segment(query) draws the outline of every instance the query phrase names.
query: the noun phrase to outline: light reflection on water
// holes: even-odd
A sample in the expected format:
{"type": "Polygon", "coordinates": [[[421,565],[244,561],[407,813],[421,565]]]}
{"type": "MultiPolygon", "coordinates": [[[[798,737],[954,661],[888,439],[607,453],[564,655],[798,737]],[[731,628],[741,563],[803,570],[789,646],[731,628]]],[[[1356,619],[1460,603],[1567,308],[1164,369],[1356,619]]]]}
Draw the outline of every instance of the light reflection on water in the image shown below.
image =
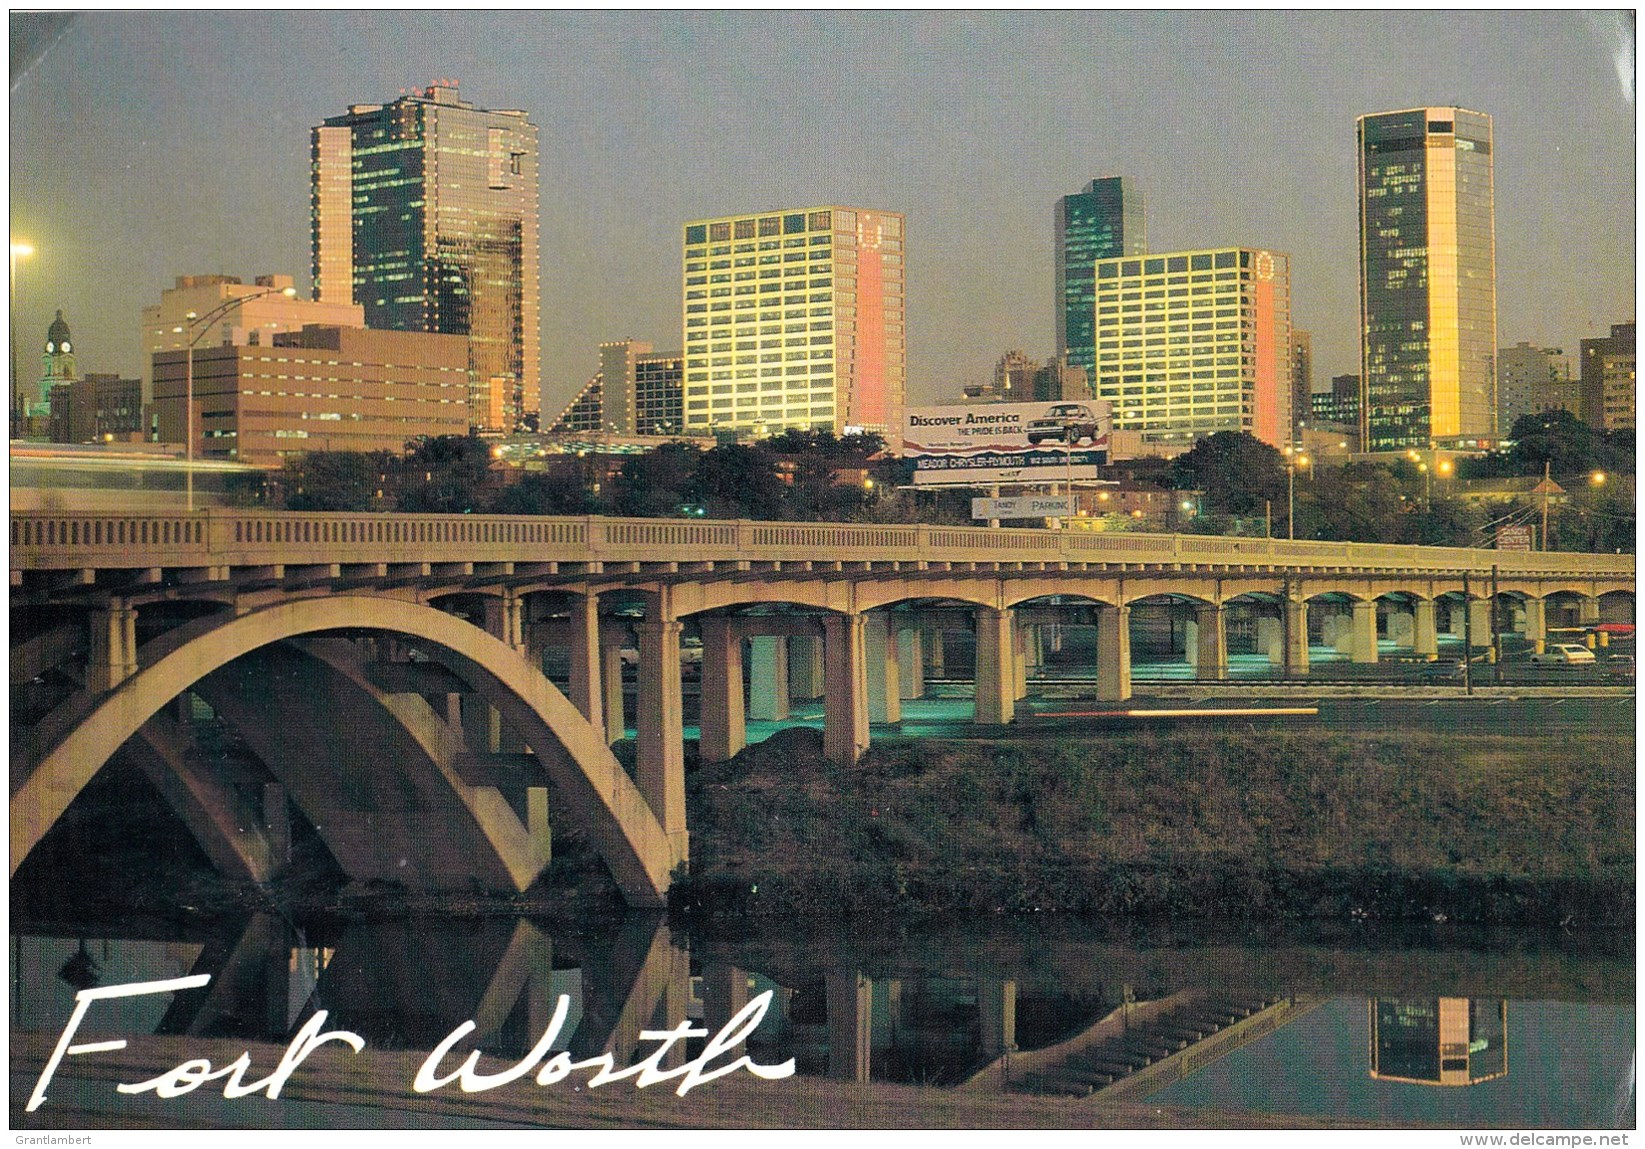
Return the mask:
{"type": "Polygon", "coordinates": [[[477,1022],[471,1045],[501,1056],[521,1055],[540,1038],[560,994],[570,998],[569,1018],[555,1047],[582,1057],[608,1050],[630,1065],[654,1049],[637,1035],[691,1018],[713,1033],[752,996],[771,989],[774,1003],[746,1050],[765,1064],[795,1057],[801,1074],[948,1088],[975,1085],[1191,1108],[1402,1125],[1595,1128],[1632,1124],[1631,956],[1456,949],[1281,947],[1207,941],[1159,945],[1068,936],[957,934],[873,947],[775,934],[690,942],[656,915],[631,914],[603,929],[561,928],[519,918],[403,918],[319,923],[300,930],[266,914],[174,936],[115,936],[121,930],[13,927],[10,1023],[15,1031],[58,1032],[72,1009],[75,988],[210,973],[213,981],[201,990],[100,1004],[79,1039],[162,1033],[284,1042],[318,1009],[380,1049],[430,1050],[465,1019],[477,1022]]]}

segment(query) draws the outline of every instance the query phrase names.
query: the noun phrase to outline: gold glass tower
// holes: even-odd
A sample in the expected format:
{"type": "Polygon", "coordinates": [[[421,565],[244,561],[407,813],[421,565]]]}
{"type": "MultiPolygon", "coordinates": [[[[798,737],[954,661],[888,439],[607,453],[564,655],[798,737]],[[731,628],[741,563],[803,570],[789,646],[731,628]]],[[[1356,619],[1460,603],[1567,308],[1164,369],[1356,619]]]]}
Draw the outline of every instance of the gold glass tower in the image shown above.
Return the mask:
{"type": "Polygon", "coordinates": [[[1362,325],[1362,440],[1367,451],[1400,451],[1465,440],[1489,440],[1495,435],[1495,382],[1496,320],[1492,122],[1490,116],[1455,107],[1429,107],[1361,116],[1358,129],[1362,325]]]}
{"type": "Polygon", "coordinates": [[[777,432],[788,428],[890,432],[901,427],[906,373],[904,217],[898,213],[834,206],[725,217],[688,223],[684,229],[684,415],[687,434],[708,434],[721,430],[777,432]]]}
{"type": "Polygon", "coordinates": [[[460,100],[455,83],[443,82],[385,105],[356,105],[312,130],[312,207],[314,295],[322,303],[360,303],[367,327],[464,335],[469,338],[469,417],[472,427],[507,432],[538,405],[540,388],[539,289],[538,132],[522,111],[487,111],[460,100]]]}

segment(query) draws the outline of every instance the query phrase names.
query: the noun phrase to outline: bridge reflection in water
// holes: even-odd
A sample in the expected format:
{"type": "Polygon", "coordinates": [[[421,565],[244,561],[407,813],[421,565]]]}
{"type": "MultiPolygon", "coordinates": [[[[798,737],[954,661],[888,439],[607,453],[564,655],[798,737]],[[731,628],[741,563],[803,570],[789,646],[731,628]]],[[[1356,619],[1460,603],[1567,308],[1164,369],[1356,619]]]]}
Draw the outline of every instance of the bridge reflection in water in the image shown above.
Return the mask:
{"type": "MultiPolygon", "coordinates": [[[[270,915],[255,915],[223,928],[145,937],[88,925],[83,936],[26,925],[11,937],[13,1034],[55,1036],[68,1016],[76,988],[207,973],[212,981],[199,990],[99,1004],[80,1039],[171,1034],[284,1044],[318,1008],[328,1011],[327,1028],[358,1032],[372,1048],[427,1053],[466,1019],[477,1024],[450,1060],[475,1047],[504,1060],[520,1057],[540,1039],[562,993],[571,1001],[557,1049],[582,1058],[610,1051],[620,1067],[636,1063],[657,1048],[639,1032],[672,1029],[688,1017],[714,1033],[758,992],[773,991],[773,1007],[743,1050],[765,1065],[795,1058],[801,1074],[854,1082],[901,1082],[983,1102],[1008,1090],[1087,1098],[1090,1105],[1140,1101],[1239,1108],[1396,1125],[1428,1120],[1589,1128],[1613,1121],[1611,1087],[1628,1073],[1633,1031],[1631,1000],[1586,1000],[1581,989],[1625,972],[1629,958],[1520,957],[1497,997],[1447,995],[1445,985],[1488,982],[1496,960],[1467,951],[1278,951],[1280,964],[1308,970],[1289,990],[1274,988],[1276,950],[1223,946],[1160,951],[1077,941],[960,943],[944,959],[925,945],[860,966],[813,939],[688,943],[657,915],[630,914],[610,927],[553,932],[546,924],[520,919],[397,918],[296,927],[270,915]],[[1435,1101],[1422,1094],[1472,1094],[1471,1099],[1435,1101]],[[1466,1090],[1425,1090],[1422,1084],[1466,1084],[1466,1090]],[[1401,981],[1413,991],[1394,997],[1387,989],[1401,981]],[[1511,1041],[1518,1050],[1511,1076],[1506,1051],[1511,1041]],[[1342,979],[1377,988],[1356,994],[1342,979]]],[[[794,1100],[792,1081],[762,1085],[778,1108],[794,1100]]],[[[664,1064],[680,1064],[702,1050],[696,1038],[664,1064]]],[[[14,1059],[14,1078],[39,1067],[14,1059]]]]}

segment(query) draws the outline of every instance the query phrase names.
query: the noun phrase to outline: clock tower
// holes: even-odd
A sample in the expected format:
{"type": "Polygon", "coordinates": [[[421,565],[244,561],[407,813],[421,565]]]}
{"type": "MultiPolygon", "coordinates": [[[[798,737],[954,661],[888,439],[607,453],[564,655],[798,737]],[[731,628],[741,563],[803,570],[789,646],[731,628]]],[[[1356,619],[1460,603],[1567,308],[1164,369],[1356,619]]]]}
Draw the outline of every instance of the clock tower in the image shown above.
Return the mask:
{"type": "Polygon", "coordinates": [[[31,416],[49,416],[51,390],[55,385],[68,383],[79,380],[71,333],[60,308],[48,330],[42,358],[42,372],[35,394],[27,397],[25,414],[31,416]]]}

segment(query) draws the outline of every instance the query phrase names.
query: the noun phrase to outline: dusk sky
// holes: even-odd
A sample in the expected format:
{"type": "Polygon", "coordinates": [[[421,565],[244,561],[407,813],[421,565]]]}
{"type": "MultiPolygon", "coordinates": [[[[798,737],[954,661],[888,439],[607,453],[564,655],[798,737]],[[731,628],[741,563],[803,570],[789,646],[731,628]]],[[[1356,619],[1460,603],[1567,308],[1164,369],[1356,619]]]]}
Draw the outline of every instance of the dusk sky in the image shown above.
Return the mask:
{"type": "Polygon", "coordinates": [[[386,102],[441,77],[460,80],[462,97],[486,108],[523,108],[541,129],[544,411],[553,414],[597,368],[597,343],[629,334],[666,350],[680,347],[680,224],[692,218],[832,203],[907,213],[909,400],[935,403],[988,376],[1003,351],[1054,352],[1052,204],[1098,176],[1125,175],[1145,192],[1150,250],[1249,244],[1291,253],[1294,325],[1313,334],[1315,386],[1358,368],[1355,118],[1365,112],[1454,103],[1494,116],[1499,340],[1565,347],[1635,316],[1634,28],[1632,14],[1567,12],[1282,13],[1272,12],[459,13],[319,12],[81,14],[19,73],[21,19],[12,16],[10,233],[38,248],[19,268],[21,377],[35,379],[45,328],[58,307],[73,327],[80,370],[139,375],[138,314],[181,274],[292,274],[309,293],[309,129],[353,103],[386,102]]]}

